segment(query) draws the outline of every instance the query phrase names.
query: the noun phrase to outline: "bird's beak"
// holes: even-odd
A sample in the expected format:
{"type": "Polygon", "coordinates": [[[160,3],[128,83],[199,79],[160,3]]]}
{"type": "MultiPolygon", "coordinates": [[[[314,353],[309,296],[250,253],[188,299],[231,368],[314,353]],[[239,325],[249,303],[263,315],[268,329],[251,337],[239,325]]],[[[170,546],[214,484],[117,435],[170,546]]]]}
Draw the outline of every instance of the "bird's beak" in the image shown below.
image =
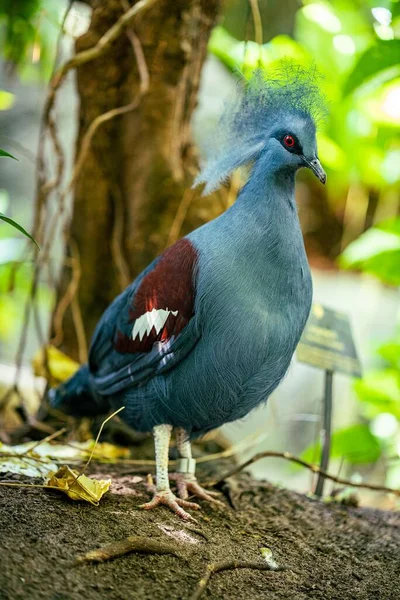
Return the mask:
{"type": "Polygon", "coordinates": [[[326,182],[327,177],[325,172],[322,167],[319,160],[316,158],[310,161],[308,160],[304,157],[304,161],[305,161],[307,167],[309,167],[322,183],[325,184],[326,182]]]}

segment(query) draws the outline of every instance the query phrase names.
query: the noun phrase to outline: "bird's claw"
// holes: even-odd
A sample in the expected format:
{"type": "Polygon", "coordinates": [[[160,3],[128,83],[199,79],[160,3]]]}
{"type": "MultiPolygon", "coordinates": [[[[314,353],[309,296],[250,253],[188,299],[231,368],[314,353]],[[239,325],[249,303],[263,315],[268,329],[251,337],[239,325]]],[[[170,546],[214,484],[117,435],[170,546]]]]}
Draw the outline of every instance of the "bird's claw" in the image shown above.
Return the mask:
{"type": "Polygon", "coordinates": [[[141,508],[149,510],[161,505],[164,505],[168,507],[183,520],[197,522],[191,515],[184,510],[184,508],[194,510],[200,510],[200,506],[195,503],[184,500],[186,499],[178,498],[169,490],[161,491],[155,492],[153,499],[150,502],[140,505],[141,508]]]}
{"type": "Polygon", "coordinates": [[[216,499],[216,497],[221,495],[217,492],[205,490],[198,482],[195,476],[180,473],[170,474],[170,478],[176,481],[178,495],[180,499],[185,500],[191,495],[203,500],[205,500],[221,507],[225,507],[224,503],[216,499]]]}

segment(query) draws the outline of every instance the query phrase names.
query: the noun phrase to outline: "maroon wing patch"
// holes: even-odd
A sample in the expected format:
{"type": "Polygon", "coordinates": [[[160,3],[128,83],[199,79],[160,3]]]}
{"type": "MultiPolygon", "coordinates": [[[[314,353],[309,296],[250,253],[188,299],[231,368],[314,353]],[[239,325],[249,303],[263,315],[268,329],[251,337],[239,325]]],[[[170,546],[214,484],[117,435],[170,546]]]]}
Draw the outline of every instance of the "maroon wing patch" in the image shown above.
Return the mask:
{"type": "Polygon", "coordinates": [[[195,273],[198,257],[197,250],[188,239],[182,239],[166,250],[152,271],[145,276],[136,292],[132,305],[129,310],[129,323],[132,323],[132,332],[129,337],[119,330],[116,336],[114,346],[117,351],[123,353],[150,352],[155,342],[165,342],[179,334],[194,314],[195,284],[195,273]]]}

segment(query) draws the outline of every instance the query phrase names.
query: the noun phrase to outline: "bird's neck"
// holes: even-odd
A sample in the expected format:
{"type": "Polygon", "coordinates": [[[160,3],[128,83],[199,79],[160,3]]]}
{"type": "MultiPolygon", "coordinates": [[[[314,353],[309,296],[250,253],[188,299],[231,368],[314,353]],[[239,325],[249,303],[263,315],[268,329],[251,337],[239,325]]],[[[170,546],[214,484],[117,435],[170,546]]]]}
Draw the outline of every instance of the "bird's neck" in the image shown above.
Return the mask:
{"type": "Polygon", "coordinates": [[[237,205],[246,203],[246,205],[253,204],[255,209],[259,208],[261,212],[267,216],[271,216],[275,212],[271,203],[280,204],[287,204],[287,199],[292,209],[295,209],[295,180],[296,170],[290,167],[279,167],[275,164],[274,157],[267,154],[265,157],[259,159],[255,164],[250,175],[249,179],[239,195],[237,205]],[[280,197],[283,202],[279,202],[280,197]]]}
{"type": "Polygon", "coordinates": [[[230,210],[231,214],[230,219],[238,231],[242,245],[257,247],[260,251],[265,250],[271,257],[271,252],[276,253],[281,259],[288,258],[300,250],[304,251],[304,247],[295,200],[295,170],[273,170],[270,165],[265,166],[261,163],[255,165],[249,180],[243,188],[237,200],[230,210]]]}

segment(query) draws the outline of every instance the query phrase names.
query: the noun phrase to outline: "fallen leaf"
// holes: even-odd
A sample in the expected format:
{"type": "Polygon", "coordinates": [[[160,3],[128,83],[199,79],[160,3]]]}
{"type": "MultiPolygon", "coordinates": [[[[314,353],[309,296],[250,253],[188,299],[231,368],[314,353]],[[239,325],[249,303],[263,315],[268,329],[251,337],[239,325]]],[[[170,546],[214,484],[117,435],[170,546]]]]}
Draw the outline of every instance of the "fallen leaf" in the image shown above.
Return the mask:
{"type": "Polygon", "coordinates": [[[97,506],[101,498],[109,489],[111,484],[111,480],[95,480],[90,478],[83,474],[80,475],[78,471],[73,470],[66,465],[62,465],[47,481],[47,486],[55,487],[66,493],[72,500],[83,500],[97,506]]]}
{"type": "Polygon", "coordinates": [[[29,453],[32,443],[15,446],[10,446],[0,443],[0,471],[14,473],[31,477],[44,477],[48,476],[57,469],[57,465],[49,459],[44,457],[40,458],[36,452],[29,453]]]}
{"type": "Polygon", "coordinates": [[[75,361],[52,345],[48,345],[39,349],[32,360],[32,367],[36,376],[42,376],[48,379],[50,374],[50,385],[54,386],[68,379],[79,369],[80,365],[75,361]]]}
{"type": "MultiPolygon", "coordinates": [[[[35,447],[34,454],[40,457],[48,457],[65,462],[72,460],[85,460],[94,448],[93,456],[97,459],[112,460],[118,458],[126,458],[130,456],[130,448],[120,447],[106,442],[97,444],[93,438],[84,442],[73,442],[73,444],[42,442],[38,444],[35,442],[29,442],[12,447],[8,446],[7,451],[13,450],[21,454],[29,453],[32,447],[35,447]]],[[[0,454],[3,449],[0,443],[0,454]]]]}
{"type": "Polygon", "coordinates": [[[86,444],[86,448],[90,450],[94,448],[93,458],[109,459],[112,460],[118,458],[127,458],[130,456],[130,452],[129,448],[122,447],[116,446],[110,443],[106,442],[98,443],[96,444],[95,440],[89,440],[86,444]]]}

